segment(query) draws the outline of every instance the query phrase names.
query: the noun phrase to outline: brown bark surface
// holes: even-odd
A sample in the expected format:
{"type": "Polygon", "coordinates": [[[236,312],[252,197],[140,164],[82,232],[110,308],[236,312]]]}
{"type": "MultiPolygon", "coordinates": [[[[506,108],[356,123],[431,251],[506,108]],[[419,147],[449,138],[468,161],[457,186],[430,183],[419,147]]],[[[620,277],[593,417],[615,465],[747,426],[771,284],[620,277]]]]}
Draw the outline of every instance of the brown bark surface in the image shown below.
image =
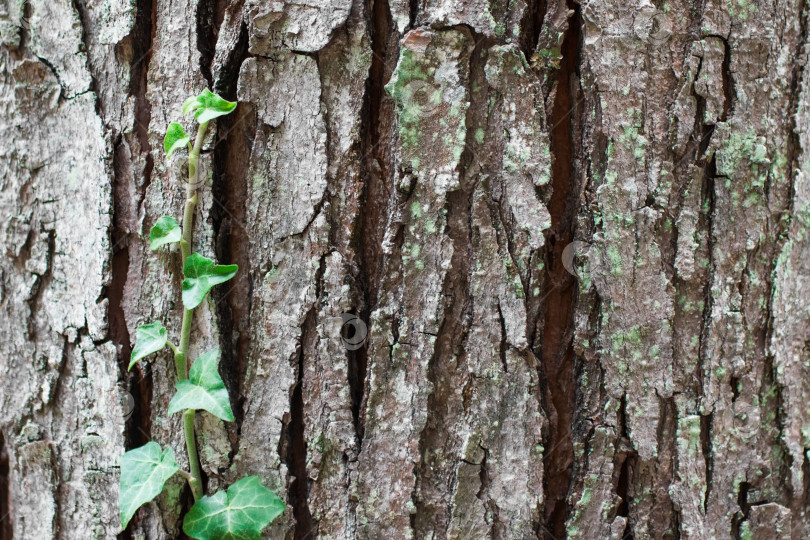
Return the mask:
{"type": "Polygon", "coordinates": [[[0,5],[0,514],[0,539],[176,538],[193,499],[178,477],[121,532],[117,509],[118,461],[123,452],[152,440],[171,448],[186,467],[180,415],[165,416],[176,378],[168,351],[126,372],[137,325],[161,320],[176,340],[181,315],[179,254],[174,249],[151,253],[145,235],[160,216],[182,214],[184,158],[165,159],[161,138],[188,96],[208,87],[240,105],[212,129],[202,155],[204,186],[196,214],[195,251],[240,268],[237,279],[214,290],[195,316],[191,356],[219,346],[236,423],[198,414],[198,441],[208,494],[254,473],[285,500],[289,509],[264,534],[272,539],[592,539],[596,538],[795,539],[810,538],[810,164],[810,76],[806,75],[808,7],[802,0],[607,1],[603,0],[273,0],[21,0],[0,5]]]}

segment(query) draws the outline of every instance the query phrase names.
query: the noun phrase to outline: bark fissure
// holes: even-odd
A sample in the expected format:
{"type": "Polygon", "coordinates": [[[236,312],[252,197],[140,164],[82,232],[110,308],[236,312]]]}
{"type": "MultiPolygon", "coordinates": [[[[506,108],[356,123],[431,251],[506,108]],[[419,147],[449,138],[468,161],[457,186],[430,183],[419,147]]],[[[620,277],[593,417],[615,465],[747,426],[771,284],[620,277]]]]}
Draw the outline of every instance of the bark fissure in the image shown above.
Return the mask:
{"type": "Polygon", "coordinates": [[[11,487],[9,479],[10,472],[9,461],[9,456],[4,434],[0,431],[0,540],[12,540],[13,536],[12,519],[10,505],[11,487]]]}
{"type": "Polygon", "coordinates": [[[46,265],[44,271],[40,274],[36,274],[36,279],[34,284],[31,289],[31,293],[27,301],[30,311],[30,317],[27,322],[28,334],[28,338],[33,342],[37,341],[39,329],[37,325],[37,315],[41,306],[42,298],[53,277],[53,264],[55,248],[55,232],[52,228],[47,231],[47,246],[46,265]]]}
{"type": "MultiPolygon", "coordinates": [[[[151,105],[146,97],[148,72],[155,29],[154,22],[156,0],[137,0],[135,8],[135,20],[130,36],[134,61],[130,66],[130,77],[128,94],[134,98],[134,122],[132,129],[141,156],[144,160],[143,177],[139,183],[126,172],[134,163],[132,156],[133,145],[122,141],[115,148],[114,160],[113,211],[111,282],[108,296],[109,304],[110,338],[119,350],[119,363],[121,370],[125,373],[132,347],[123,303],[131,256],[129,243],[131,232],[130,228],[132,219],[144,202],[146,191],[151,181],[151,176],[154,165],[148,133],[151,117],[151,105]],[[135,202],[130,194],[134,191],[140,199],[135,202]],[[136,186],[127,185],[126,181],[134,181],[136,186]]],[[[128,448],[138,447],[151,440],[152,372],[147,365],[139,364],[130,379],[129,390],[134,400],[134,409],[127,423],[126,437],[128,448]]]]}
{"type": "Polygon", "coordinates": [[[305,364],[305,352],[312,340],[317,339],[317,334],[315,328],[315,312],[313,308],[308,314],[302,329],[301,344],[298,356],[297,381],[291,397],[290,412],[291,416],[289,426],[288,435],[290,440],[288,444],[287,466],[293,478],[289,485],[288,498],[295,519],[294,540],[302,540],[310,536],[315,526],[308,503],[309,481],[307,471],[307,454],[304,425],[303,375],[305,364]]]}
{"type": "MultiPolygon", "coordinates": [[[[364,424],[361,413],[361,408],[363,404],[365,393],[365,384],[367,372],[368,360],[368,354],[367,347],[364,345],[355,350],[347,350],[348,370],[348,380],[351,398],[351,410],[358,450],[360,449],[364,435],[364,424]]],[[[350,339],[355,336],[341,336],[345,339],[350,339]]],[[[364,322],[368,320],[368,315],[364,318],[364,322]]]]}
{"type": "Polygon", "coordinates": [[[202,0],[197,3],[195,18],[196,24],[197,49],[200,54],[199,61],[200,71],[210,87],[213,84],[212,65],[215,53],[218,32],[218,28],[215,24],[215,20],[217,8],[217,0],[202,0]]]}
{"type": "MultiPolygon", "coordinates": [[[[714,298],[712,292],[712,281],[715,275],[714,240],[715,188],[715,179],[717,175],[715,155],[704,168],[701,197],[701,201],[708,201],[708,210],[702,215],[701,219],[707,232],[707,251],[709,272],[703,294],[705,299],[704,309],[701,315],[701,325],[698,337],[698,360],[696,368],[700,395],[705,397],[707,381],[706,364],[708,356],[709,336],[714,298]]],[[[705,463],[705,479],[706,485],[703,506],[705,511],[708,507],[708,503],[712,487],[713,455],[712,456],[711,422],[713,413],[701,416],[700,426],[701,430],[701,448],[705,463]]]]}
{"type": "MultiPolygon", "coordinates": [[[[110,232],[111,244],[111,281],[105,292],[108,302],[108,319],[109,325],[108,336],[117,349],[119,370],[126,375],[132,347],[131,337],[127,325],[124,304],[125,289],[129,271],[130,258],[129,237],[125,220],[133,205],[130,195],[130,186],[124,182],[127,177],[125,169],[131,165],[124,142],[119,138],[114,147],[113,161],[114,165],[113,188],[113,226],[110,232]]],[[[145,403],[141,384],[147,369],[142,365],[137,365],[136,371],[141,376],[132,380],[130,391],[136,406],[128,421],[127,432],[130,446],[149,438],[139,433],[143,429],[148,435],[149,402],[145,403]]],[[[146,389],[145,394],[150,394],[146,389]]]]}
{"type": "MultiPolygon", "coordinates": [[[[368,325],[370,314],[377,305],[381,280],[384,272],[384,256],[382,246],[387,224],[385,219],[391,203],[393,165],[388,151],[393,119],[393,108],[390,102],[383,99],[385,82],[390,77],[396,63],[395,50],[391,50],[393,22],[387,0],[370,0],[366,7],[366,16],[369,22],[372,57],[363,100],[360,143],[363,186],[351,243],[357,259],[355,274],[355,291],[357,295],[357,316],[368,325]]],[[[368,366],[368,352],[366,345],[354,351],[347,351],[348,376],[351,398],[351,406],[358,452],[362,446],[365,430],[365,423],[362,411],[366,393],[366,378],[368,366]]]]}
{"type": "MultiPolygon", "coordinates": [[[[250,234],[246,231],[249,167],[252,142],[248,137],[256,131],[252,121],[256,115],[248,103],[237,107],[234,114],[223,117],[218,124],[212,158],[212,206],[211,211],[216,255],[223,263],[239,265],[239,271],[229,287],[217,289],[217,316],[221,347],[220,371],[228,388],[235,419],[235,429],[230,434],[233,458],[238,448],[244,412],[245,399],[242,392],[251,344],[250,315],[252,306],[253,268],[250,256],[250,234]]],[[[214,87],[225,99],[235,100],[240,66],[247,56],[247,29],[243,22],[237,43],[219,72],[214,87]]]]}
{"type": "Polygon", "coordinates": [[[393,22],[387,0],[371,0],[369,8],[372,59],[367,82],[362,114],[364,119],[362,138],[363,144],[364,188],[357,220],[357,234],[354,241],[358,248],[359,282],[367,312],[371,311],[376,305],[380,284],[383,274],[383,258],[382,243],[386,228],[386,214],[391,202],[392,167],[391,158],[387,153],[393,119],[393,108],[390,100],[383,100],[385,83],[390,77],[396,62],[395,50],[391,52],[393,22]]]}
{"type": "Polygon", "coordinates": [[[527,4],[520,27],[520,34],[519,43],[524,55],[527,59],[531,59],[537,47],[543,25],[547,11],[547,0],[529,0],[527,4]]]}
{"type": "Polygon", "coordinates": [[[616,462],[614,463],[615,491],[621,501],[617,510],[617,516],[626,518],[626,524],[622,534],[622,539],[634,539],[633,527],[630,518],[630,505],[631,497],[630,488],[633,484],[634,471],[638,456],[633,448],[630,440],[627,422],[627,395],[623,393],[618,413],[619,427],[619,436],[616,446],[616,462]]]}
{"type": "Polygon", "coordinates": [[[543,335],[540,354],[543,376],[546,382],[546,400],[550,428],[549,439],[544,456],[544,498],[545,504],[544,527],[553,537],[562,538],[565,533],[565,521],[569,513],[568,496],[571,483],[574,457],[572,433],[576,390],[572,336],[574,309],[576,298],[576,280],[566,271],[562,258],[562,251],[573,239],[576,212],[579,198],[576,193],[577,173],[574,163],[577,151],[575,136],[581,117],[576,96],[578,90],[572,83],[578,80],[582,18],[578,4],[569,1],[569,9],[575,9],[563,39],[561,64],[557,75],[556,90],[551,118],[551,151],[554,159],[552,169],[552,193],[549,207],[551,226],[546,235],[546,269],[543,335]]]}
{"type": "Polygon", "coordinates": [[[156,28],[154,20],[157,0],[137,0],[135,20],[131,36],[134,61],[130,67],[130,80],[129,95],[135,98],[133,131],[139,144],[139,149],[145,161],[142,183],[139,187],[142,199],[137,202],[139,206],[143,204],[143,199],[150,183],[154,164],[149,137],[149,128],[151,121],[151,105],[146,96],[148,81],[148,74],[152,51],[152,45],[156,28]]]}
{"type": "Polygon", "coordinates": [[[305,429],[305,416],[303,391],[306,360],[315,357],[318,342],[317,319],[317,306],[322,294],[322,282],[326,266],[326,254],[321,259],[316,278],[316,303],[308,311],[301,328],[300,344],[297,351],[296,382],[290,396],[290,419],[286,431],[287,442],[286,455],[282,456],[286,463],[291,479],[288,484],[288,501],[293,510],[295,521],[294,540],[303,540],[317,536],[317,523],[313,518],[308,502],[310,483],[307,467],[307,445],[305,429]]]}
{"type": "Polygon", "coordinates": [[[720,36],[724,49],[724,55],[722,65],[722,77],[724,100],[721,121],[725,121],[733,110],[736,93],[733,79],[730,67],[731,59],[731,51],[728,39],[720,36]]]}
{"type": "Polygon", "coordinates": [[[714,413],[700,416],[700,434],[701,450],[703,455],[705,471],[705,485],[706,483],[703,505],[704,512],[708,511],[709,500],[712,488],[713,470],[712,447],[712,425],[714,417],[714,413]]]}

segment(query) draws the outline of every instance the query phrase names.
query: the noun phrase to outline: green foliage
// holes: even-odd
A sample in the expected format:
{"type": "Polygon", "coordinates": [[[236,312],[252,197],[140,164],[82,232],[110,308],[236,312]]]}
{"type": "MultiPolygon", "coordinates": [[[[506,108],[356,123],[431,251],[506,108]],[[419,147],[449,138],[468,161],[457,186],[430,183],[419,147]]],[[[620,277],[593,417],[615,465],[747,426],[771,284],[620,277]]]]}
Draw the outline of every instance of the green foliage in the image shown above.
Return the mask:
{"type": "Polygon", "coordinates": [[[214,286],[225,282],[233,278],[238,270],[238,265],[215,265],[213,261],[194,252],[186,260],[183,270],[185,278],[182,283],[182,299],[186,309],[196,308],[203,300],[210,289],[214,286]]]}
{"type": "Polygon", "coordinates": [[[165,482],[179,470],[171,448],[162,450],[159,444],[149,441],[146,445],[126,452],[121,459],[120,466],[121,471],[119,497],[119,507],[122,526],[125,528],[139,507],[155,498],[163,489],[165,482]]]}
{"type": "Polygon", "coordinates": [[[166,244],[178,242],[181,240],[182,234],[181,228],[173,217],[167,216],[160,217],[150,231],[150,250],[156,250],[166,244]]]}
{"type": "MultiPolygon", "coordinates": [[[[182,524],[186,534],[196,539],[211,540],[261,540],[261,530],[284,511],[285,505],[275,494],[263,486],[255,476],[237,481],[227,490],[208,497],[204,496],[202,477],[195,432],[195,411],[205,410],[225,421],[235,421],[227,390],[218,372],[219,351],[215,349],[202,354],[188,370],[188,356],[194,310],[203,300],[213,286],[231,280],[238,271],[237,265],[217,265],[210,259],[189,251],[192,244],[194,214],[197,198],[196,188],[188,190],[181,227],[175,218],[167,216],[160,217],[150,231],[150,250],[156,250],[167,244],[180,242],[183,267],[182,298],[184,306],[179,345],[169,343],[167,330],[159,321],[138,327],[129,368],[145,357],[161,350],[168,344],[173,351],[177,379],[176,392],[169,404],[168,414],[184,411],[183,428],[190,471],[179,470],[171,449],[162,450],[155,441],[125,453],[121,460],[119,507],[122,525],[125,529],[138,508],[156,497],[163,489],[166,481],[176,473],[185,477],[196,502],[182,524]]],[[[191,186],[193,173],[197,170],[201,147],[210,121],[233,111],[237,104],[225,100],[206,89],[199,95],[188,99],[183,108],[184,115],[193,112],[199,124],[194,145],[190,146],[191,138],[179,123],[170,123],[164,138],[164,149],[169,157],[182,146],[189,146],[188,167],[191,186]]]]}
{"type": "Polygon", "coordinates": [[[226,491],[220,491],[211,497],[206,496],[197,501],[184,519],[183,530],[189,536],[198,540],[261,540],[261,530],[283,512],[285,505],[273,492],[264,487],[256,476],[250,476],[236,482],[226,491]]]}
{"type": "Polygon", "coordinates": [[[170,123],[167,129],[164,139],[164,150],[169,157],[177,150],[190,143],[190,136],[186,134],[182,126],[178,123],[170,123]]]}
{"type": "Polygon", "coordinates": [[[173,414],[185,409],[200,409],[205,410],[223,420],[233,422],[234,418],[230,404],[227,390],[217,370],[219,354],[219,350],[212,349],[200,356],[192,365],[190,371],[190,379],[180,380],[176,385],[177,392],[169,404],[168,413],[173,414]]]}
{"type": "Polygon", "coordinates": [[[211,92],[206,88],[200,95],[191,97],[184,103],[183,110],[183,114],[186,115],[193,111],[198,122],[205,123],[220,116],[226,115],[233,111],[237,106],[237,102],[230,102],[211,92]]]}
{"type": "Polygon", "coordinates": [[[130,362],[128,369],[129,370],[140,360],[149,355],[159,351],[165,347],[168,341],[166,328],[159,322],[155,322],[150,324],[141,326],[136,329],[136,343],[132,351],[130,362]]]}

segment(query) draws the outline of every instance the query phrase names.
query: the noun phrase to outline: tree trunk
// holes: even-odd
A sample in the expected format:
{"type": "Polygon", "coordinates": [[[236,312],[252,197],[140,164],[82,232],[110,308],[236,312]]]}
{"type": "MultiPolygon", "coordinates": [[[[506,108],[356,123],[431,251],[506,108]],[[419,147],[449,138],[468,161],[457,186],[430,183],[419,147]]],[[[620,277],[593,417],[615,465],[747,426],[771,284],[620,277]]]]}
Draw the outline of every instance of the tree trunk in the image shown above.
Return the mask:
{"type": "Polygon", "coordinates": [[[196,216],[195,250],[241,269],[235,280],[217,288],[195,316],[191,355],[219,346],[236,423],[198,414],[198,440],[208,494],[254,474],[288,503],[285,514],[264,531],[266,539],[803,538],[810,536],[810,240],[810,76],[806,77],[808,6],[800,0],[611,1],[535,0],[340,0],[303,2],[243,0],[20,0],[0,6],[0,99],[2,103],[0,271],[0,539],[182,538],[181,521],[193,501],[183,480],[177,478],[121,532],[117,505],[118,461],[124,451],[152,440],[170,446],[185,467],[181,417],[165,415],[176,381],[168,351],[126,372],[136,326],[160,319],[175,339],[180,332],[179,255],[174,249],[151,253],[144,235],[161,215],[180,216],[184,199],[182,158],[165,159],[161,142],[167,123],[180,120],[183,100],[207,86],[240,104],[235,114],[219,120],[202,152],[205,185],[196,216]]]}

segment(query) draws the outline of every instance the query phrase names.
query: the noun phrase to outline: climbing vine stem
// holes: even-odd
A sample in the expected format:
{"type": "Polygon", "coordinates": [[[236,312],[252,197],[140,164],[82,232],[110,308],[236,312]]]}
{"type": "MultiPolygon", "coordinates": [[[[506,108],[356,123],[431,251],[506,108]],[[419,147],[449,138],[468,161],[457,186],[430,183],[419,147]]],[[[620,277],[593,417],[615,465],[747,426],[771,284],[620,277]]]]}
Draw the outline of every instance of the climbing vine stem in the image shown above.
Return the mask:
{"type": "Polygon", "coordinates": [[[194,310],[204,301],[211,287],[234,278],[238,270],[237,265],[218,265],[212,260],[192,251],[194,218],[199,188],[203,183],[199,173],[200,154],[211,120],[233,112],[236,105],[205,89],[200,95],[188,98],[183,108],[183,114],[193,113],[199,124],[193,146],[182,125],[174,122],[168,126],[164,140],[164,149],[168,157],[184,147],[188,147],[188,176],[182,226],[170,215],[158,219],[150,231],[150,250],[156,250],[166,245],[179,244],[183,271],[182,294],[183,312],[178,347],[168,341],[168,331],[159,320],[137,328],[129,369],[148,356],[168,346],[173,352],[177,376],[176,393],[169,403],[168,414],[181,413],[185,441],[190,471],[184,471],[177,465],[171,447],[165,448],[154,442],[126,452],[121,460],[119,503],[122,527],[126,528],[138,508],[160,494],[166,482],[176,474],[186,480],[196,502],[183,521],[183,530],[190,537],[201,540],[216,540],[259,537],[263,528],[284,511],[285,505],[274,493],[262,485],[256,476],[244,478],[231,485],[225,494],[221,492],[210,497],[204,495],[195,428],[196,410],[203,410],[227,422],[235,421],[227,390],[218,372],[219,351],[215,349],[204,352],[191,364],[189,354],[194,310]]]}

